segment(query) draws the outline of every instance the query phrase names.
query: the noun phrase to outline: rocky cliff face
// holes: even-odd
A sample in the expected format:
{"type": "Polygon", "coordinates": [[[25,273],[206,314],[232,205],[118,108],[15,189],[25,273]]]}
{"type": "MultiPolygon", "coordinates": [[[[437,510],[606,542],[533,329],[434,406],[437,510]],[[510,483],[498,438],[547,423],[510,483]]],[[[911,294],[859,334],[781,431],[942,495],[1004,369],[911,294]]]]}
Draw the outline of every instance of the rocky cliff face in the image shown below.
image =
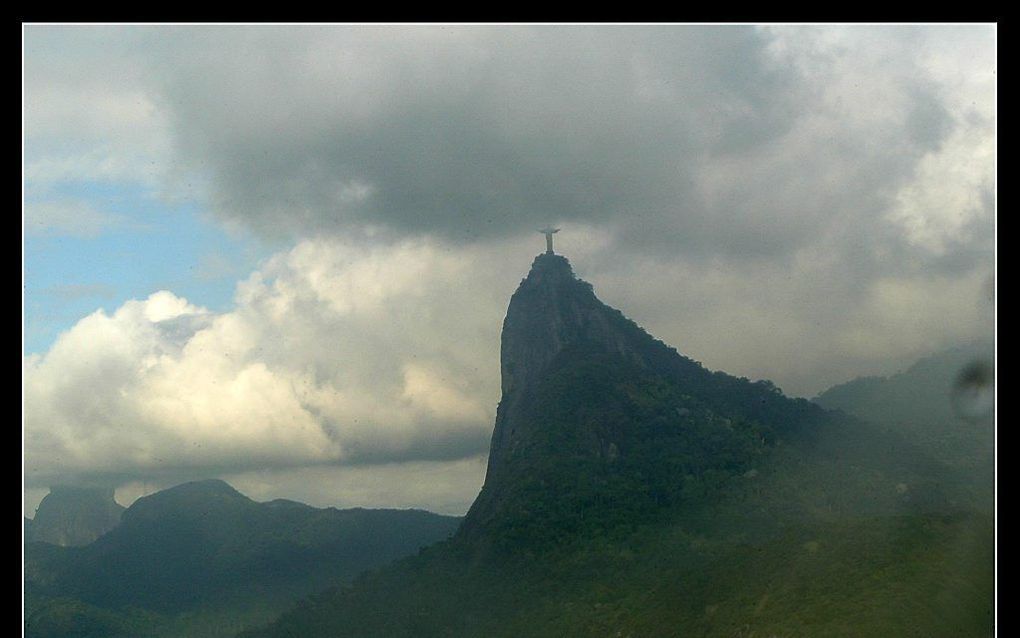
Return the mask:
{"type": "Polygon", "coordinates": [[[553,360],[566,348],[583,343],[598,344],[607,351],[639,363],[641,359],[637,349],[619,328],[623,316],[598,300],[589,284],[576,278],[567,259],[559,255],[548,253],[537,256],[531,270],[510,301],[501,336],[501,361],[502,399],[498,409],[491,446],[486,484],[502,471],[507,453],[517,441],[527,436],[527,424],[522,418],[522,403],[553,360]]]}
{"type": "Polygon", "coordinates": [[[547,508],[573,508],[579,482],[600,493],[596,484],[618,484],[620,499],[661,489],[662,494],[651,496],[650,507],[677,499],[670,482],[695,479],[710,466],[724,472],[736,472],[758,447],[822,420],[824,411],[806,401],[789,399],[768,381],[755,382],[708,370],[647,333],[623,314],[599,301],[590,284],[576,278],[566,257],[549,253],[538,256],[510,301],[502,331],[501,355],[502,397],[497,411],[485,484],[462,525],[462,537],[536,512],[530,493],[545,499],[559,489],[561,498],[547,508]]]}
{"type": "MultiPolygon", "coordinates": [[[[511,459],[537,435],[533,410],[535,397],[557,360],[578,350],[601,353],[611,360],[633,365],[635,369],[702,377],[709,374],[699,363],[680,356],[674,349],[655,339],[616,310],[598,300],[591,285],[576,278],[568,260],[561,255],[546,253],[535,257],[528,274],[510,300],[503,326],[500,359],[503,395],[498,408],[484,487],[468,513],[462,529],[467,534],[492,518],[501,505],[503,489],[513,483],[517,472],[511,459]]],[[[593,445],[606,454],[615,454],[619,451],[614,444],[604,441],[593,445]]]]}
{"type": "Polygon", "coordinates": [[[124,508],[115,501],[113,489],[67,487],[51,487],[50,493],[41,501],[34,518],[25,531],[25,540],[43,542],[64,546],[80,546],[89,544],[116,526],[120,521],[124,508]]]}

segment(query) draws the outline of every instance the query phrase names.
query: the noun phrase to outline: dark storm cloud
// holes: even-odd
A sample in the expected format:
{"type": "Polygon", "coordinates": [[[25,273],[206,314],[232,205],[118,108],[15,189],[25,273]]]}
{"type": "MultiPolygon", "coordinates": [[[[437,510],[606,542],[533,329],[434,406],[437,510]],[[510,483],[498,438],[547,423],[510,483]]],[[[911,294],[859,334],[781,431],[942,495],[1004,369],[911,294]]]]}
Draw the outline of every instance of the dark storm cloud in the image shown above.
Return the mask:
{"type": "MultiPolygon", "coordinates": [[[[940,148],[956,126],[937,88],[901,51],[877,61],[883,68],[847,67],[846,50],[789,53],[776,32],[747,26],[685,27],[448,27],[205,29],[165,38],[155,66],[183,155],[209,174],[216,211],[265,235],[302,236],[339,231],[481,239],[528,232],[550,221],[602,226],[615,233],[623,249],[737,258],[785,257],[824,234],[838,218],[868,220],[853,229],[877,240],[883,232],[881,217],[902,185],[912,178],[919,158],[940,148]]],[[[916,30],[901,29],[908,43],[916,30]]]]}
{"type": "Polygon", "coordinates": [[[399,447],[387,441],[373,440],[363,442],[355,441],[349,442],[346,448],[348,455],[343,464],[352,466],[421,461],[455,461],[487,454],[491,437],[491,433],[484,429],[467,427],[451,427],[447,424],[439,423],[422,423],[419,431],[414,438],[402,443],[399,447]]]}
{"type": "Polygon", "coordinates": [[[702,164],[776,143],[793,124],[811,93],[792,69],[769,59],[768,36],[751,28],[472,28],[296,30],[286,36],[273,32],[211,34],[200,46],[203,55],[169,56],[162,71],[173,79],[166,88],[183,148],[212,172],[215,200],[222,214],[267,233],[303,233],[377,225],[398,234],[437,234],[456,239],[520,233],[553,219],[641,227],[658,236],[663,227],[700,243],[727,232],[705,227],[742,224],[701,201],[693,181],[702,164]],[[256,50],[263,65],[251,66],[256,50]]]}
{"type": "MultiPolygon", "coordinates": [[[[32,150],[48,140],[66,148],[69,127],[141,149],[173,143],[172,155],[155,154],[164,177],[184,176],[168,191],[200,189],[219,216],[266,236],[290,240],[326,232],[382,238],[430,235],[458,241],[520,235],[548,222],[598,227],[612,234],[618,250],[757,261],[786,258],[836,232],[848,235],[834,245],[865,243],[877,254],[901,250],[914,239],[890,218],[903,188],[917,180],[920,164],[962,133],[974,139],[994,134],[994,114],[985,107],[989,83],[963,81],[995,74],[986,52],[995,30],[987,25],[943,26],[402,26],[226,26],[32,30],[26,42],[27,122],[30,132],[65,131],[49,137],[32,133],[32,150]],[[73,87],[90,87],[90,101],[71,111],[53,105],[73,103],[73,87]]],[[[122,156],[90,169],[128,173],[143,162],[122,156]]],[[[35,162],[30,173],[54,174],[59,164],[35,162]]]]}

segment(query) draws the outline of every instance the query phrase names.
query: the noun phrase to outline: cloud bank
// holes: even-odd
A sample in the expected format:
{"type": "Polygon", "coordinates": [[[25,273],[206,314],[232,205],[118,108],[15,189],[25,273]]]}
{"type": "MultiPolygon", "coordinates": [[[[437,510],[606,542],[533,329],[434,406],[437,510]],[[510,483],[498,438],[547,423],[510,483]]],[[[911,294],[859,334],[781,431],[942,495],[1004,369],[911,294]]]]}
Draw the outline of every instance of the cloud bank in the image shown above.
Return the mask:
{"type": "MultiPolygon", "coordinates": [[[[324,239],[306,240],[272,258],[238,285],[234,309],[217,315],[164,290],[126,303],[110,315],[98,310],[64,333],[46,354],[29,356],[24,364],[26,481],[35,487],[70,480],[112,483],[142,479],[166,481],[207,474],[239,474],[325,466],[374,466],[466,460],[486,453],[499,392],[499,331],[508,298],[528,266],[523,257],[515,271],[505,267],[512,255],[527,256],[543,241],[537,236],[529,242],[503,241],[466,248],[418,239],[381,246],[324,239]]],[[[606,267],[602,258],[608,238],[591,230],[567,241],[578,274],[595,282],[598,295],[689,356],[730,373],[794,383],[793,389],[841,381],[847,365],[885,359],[891,350],[926,352],[932,345],[925,335],[937,332],[949,341],[965,339],[986,327],[990,314],[982,304],[980,279],[880,279],[853,304],[829,301],[815,261],[786,272],[764,270],[751,278],[739,271],[681,266],[666,270],[654,259],[606,267]]]]}
{"type": "Polygon", "coordinates": [[[87,176],[162,180],[167,190],[200,189],[220,218],[267,236],[308,237],[322,232],[477,239],[520,234],[548,221],[605,226],[631,251],[738,259],[787,257],[834,232],[878,250],[918,248],[941,255],[988,233],[993,187],[995,58],[993,26],[766,27],[718,26],[634,27],[467,27],[459,26],[41,29],[29,40],[26,97],[26,130],[33,149],[26,172],[40,184],[72,168],[57,169],[53,145],[73,139],[61,160],[87,176]],[[74,65],[51,50],[59,44],[82,55],[74,65]]]}
{"type": "Polygon", "coordinates": [[[786,391],[806,396],[861,373],[879,373],[950,343],[988,335],[994,311],[988,291],[994,268],[996,120],[996,31],[994,25],[928,26],[608,27],[495,26],[261,27],[28,27],[25,39],[25,123],[26,233],[94,234],[119,221],[98,205],[67,195],[68,183],[138,184],[166,198],[189,198],[224,224],[281,248],[238,287],[233,309],[214,314],[166,290],[81,319],[45,353],[25,360],[26,477],[35,486],[68,476],[127,481],[160,474],[273,472],[385,467],[446,462],[463,473],[486,447],[498,394],[498,334],[507,299],[543,241],[533,231],[548,222],[562,225],[556,244],[600,295],[658,336],[714,369],[777,381],[786,391]]]}
{"type": "Polygon", "coordinates": [[[218,472],[344,463],[348,465],[461,459],[485,453],[498,394],[498,340],[501,312],[517,276],[497,268],[470,272],[485,256],[450,254],[428,241],[409,241],[383,248],[310,239],[273,258],[238,286],[235,309],[214,315],[165,290],[125,304],[109,315],[100,310],[76,323],[45,355],[28,357],[25,364],[26,476],[32,484],[92,476],[114,481],[124,477],[182,475],[193,469],[218,472]]]}

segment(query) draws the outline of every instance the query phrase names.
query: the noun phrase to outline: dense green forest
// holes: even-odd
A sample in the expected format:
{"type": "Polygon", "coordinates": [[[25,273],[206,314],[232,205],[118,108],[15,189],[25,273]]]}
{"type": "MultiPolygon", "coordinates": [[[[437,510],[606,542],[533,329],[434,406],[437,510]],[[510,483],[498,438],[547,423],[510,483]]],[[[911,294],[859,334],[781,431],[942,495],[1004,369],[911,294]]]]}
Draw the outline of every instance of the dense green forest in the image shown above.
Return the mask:
{"type": "Polygon", "coordinates": [[[795,525],[764,540],[745,540],[737,530],[722,537],[693,531],[680,524],[651,526],[617,538],[596,538],[536,556],[479,561],[448,545],[435,547],[392,568],[361,578],[354,588],[319,595],[288,614],[271,631],[244,635],[301,636],[814,636],[988,636],[993,632],[993,562],[990,517],[971,513],[907,515],[795,525]]]}
{"type": "Polygon", "coordinates": [[[503,511],[480,533],[462,535],[361,579],[353,587],[334,590],[304,603],[267,631],[249,636],[818,636],[986,636],[992,633],[994,573],[992,513],[953,503],[948,471],[906,439],[861,421],[825,413],[810,436],[782,435],[759,422],[724,418],[661,377],[639,373],[625,364],[607,365],[603,356],[566,352],[562,365],[554,365],[531,407],[544,435],[521,453],[520,478],[503,496],[503,511]],[[617,450],[603,455],[583,453],[599,444],[575,438],[586,419],[614,432],[617,450]]]}

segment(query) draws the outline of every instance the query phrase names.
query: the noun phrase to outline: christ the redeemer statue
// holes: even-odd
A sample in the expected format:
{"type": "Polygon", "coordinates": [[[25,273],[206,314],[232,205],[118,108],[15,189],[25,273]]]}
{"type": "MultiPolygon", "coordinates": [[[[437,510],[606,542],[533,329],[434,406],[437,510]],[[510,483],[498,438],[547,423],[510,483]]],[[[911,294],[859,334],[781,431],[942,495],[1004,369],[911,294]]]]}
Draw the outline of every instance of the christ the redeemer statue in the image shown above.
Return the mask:
{"type": "Polygon", "coordinates": [[[552,234],[559,232],[560,228],[547,227],[538,231],[546,236],[546,240],[547,246],[546,254],[553,254],[553,247],[552,234]]]}

